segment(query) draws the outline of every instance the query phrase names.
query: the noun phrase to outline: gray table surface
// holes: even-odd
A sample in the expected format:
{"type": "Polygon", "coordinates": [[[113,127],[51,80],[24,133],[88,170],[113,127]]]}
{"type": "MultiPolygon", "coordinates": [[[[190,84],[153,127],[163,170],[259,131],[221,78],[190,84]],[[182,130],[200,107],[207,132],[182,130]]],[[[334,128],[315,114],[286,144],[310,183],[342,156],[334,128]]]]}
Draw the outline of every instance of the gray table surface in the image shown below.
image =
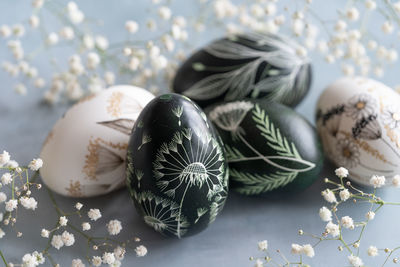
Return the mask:
{"type": "MultiPolygon", "coordinates": [[[[257,250],[258,240],[268,239],[270,249],[280,249],[288,255],[291,243],[307,243],[313,240],[296,235],[299,227],[308,232],[321,233],[325,224],[319,220],[318,211],[324,203],[319,192],[325,188],[323,177],[333,177],[333,166],[327,163],[321,176],[312,186],[302,193],[271,198],[250,198],[231,193],[224,210],[210,227],[198,235],[181,240],[165,239],[144,224],[136,212],[125,189],[102,197],[80,200],[86,207],[100,207],[104,216],[98,224],[95,234],[105,233],[105,222],[116,217],[122,221],[124,228],[121,236],[139,235],[150,252],[146,257],[136,258],[133,252],[128,253],[123,266],[252,266],[248,256],[262,256],[257,250]]],[[[16,96],[12,89],[14,81],[4,73],[0,71],[0,150],[8,150],[15,159],[22,163],[28,162],[39,154],[41,145],[52,126],[67,108],[65,105],[50,107],[40,103],[41,93],[38,89],[30,91],[27,97],[16,96]]],[[[20,239],[10,236],[0,240],[0,248],[10,262],[17,262],[25,253],[44,248],[47,241],[40,237],[41,227],[51,228],[57,218],[45,189],[35,195],[39,201],[39,208],[35,213],[25,212],[20,213],[18,228],[24,232],[24,237],[20,239]]],[[[144,10],[147,0],[135,1],[126,0],[111,4],[104,1],[87,0],[80,4],[89,16],[103,18],[107,23],[103,30],[111,36],[123,35],[123,22],[131,17],[142,22],[145,18],[144,10]],[[118,25],[119,31],[112,30],[118,25]],[[96,8],[91,8],[96,1],[96,8]]],[[[400,244],[399,210],[394,207],[385,207],[379,215],[368,227],[362,245],[362,257],[367,259],[365,251],[371,243],[379,247],[394,247],[400,244]]],[[[314,79],[311,91],[297,109],[302,114],[313,122],[315,104],[321,91],[328,84],[340,76],[337,66],[328,66],[314,56],[314,79]]],[[[344,252],[337,252],[337,242],[327,242],[317,247],[315,257],[307,261],[313,266],[348,266],[344,252]]],[[[28,17],[30,8],[24,0],[16,1],[0,1],[1,14],[0,23],[11,23],[28,17]]],[[[84,242],[78,242],[82,245],[65,248],[59,253],[54,252],[61,266],[70,266],[72,258],[83,257],[84,242]]],[[[366,206],[347,203],[340,214],[362,219],[367,209],[366,206]]],[[[392,201],[400,201],[400,196],[397,190],[390,189],[379,192],[386,199],[392,201]]],[[[180,1],[176,7],[179,13],[194,11],[189,1],[180,1]]],[[[345,1],[327,1],[324,6],[320,5],[321,13],[341,5],[345,1]]],[[[76,200],[55,196],[62,207],[72,207],[76,200]]],[[[368,266],[376,266],[384,261],[382,256],[372,260],[368,259],[368,266]]],[[[1,40],[0,61],[7,58],[5,45],[1,40]]],[[[384,81],[394,85],[396,81],[395,75],[385,77],[384,81]]],[[[49,67],[38,61],[39,66],[45,74],[49,67]]],[[[200,46],[214,36],[210,35],[208,40],[201,39],[195,46],[200,46]]],[[[29,36],[23,44],[29,47],[31,40],[29,36]]],[[[348,232],[349,236],[355,238],[355,233],[348,232]]]]}

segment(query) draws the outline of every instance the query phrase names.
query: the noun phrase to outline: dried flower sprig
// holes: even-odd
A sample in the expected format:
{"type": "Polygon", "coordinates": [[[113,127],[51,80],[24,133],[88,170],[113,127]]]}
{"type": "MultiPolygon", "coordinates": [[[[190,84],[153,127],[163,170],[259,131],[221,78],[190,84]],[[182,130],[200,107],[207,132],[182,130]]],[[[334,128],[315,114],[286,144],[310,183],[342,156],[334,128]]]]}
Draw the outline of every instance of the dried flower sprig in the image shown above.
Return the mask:
{"type": "MultiPolygon", "coordinates": [[[[318,235],[307,233],[302,230],[298,231],[299,235],[311,237],[317,241],[313,245],[309,244],[304,245],[292,244],[291,249],[291,254],[300,256],[298,261],[289,261],[281,251],[277,251],[285,263],[279,263],[272,258],[267,249],[267,240],[262,241],[258,244],[259,250],[264,251],[267,256],[263,258],[257,258],[251,257],[250,260],[256,260],[255,266],[270,266],[267,264],[273,264],[276,266],[308,266],[304,261],[303,255],[310,257],[314,257],[316,248],[321,242],[330,241],[338,242],[338,251],[347,251],[347,258],[350,265],[356,267],[364,266],[363,260],[359,256],[362,239],[367,225],[385,205],[392,205],[399,206],[400,203],[386,201],[378,196],[376,189],[386,185],[386,178],[382,176],[373,175],[370,180],[370,184],[374,187],[373,193],[367,193],[354,186],[350,181],[344,181],[349,174],[347,169],[341,167],[335,170],[335,174],[339,179],[339,181],[326,178],[324,182],[334,187],[325,189],[321,194],[325,200],[331,205],[330,207],[322,206],[319,211],[319,216],[322,221],[327,223],[322,234],[318,235]],[[369,204],[369,208],[362,220],[356,221],[348,215],[340,217],[338,214],[339,210],[339,206],[347,201],[352,201],[355,203],[365,203],[369,204]],[[352,231],[358,229],[358,239],[349,241],[345,237],[345,228],[352,231]]],[[[378,248],[375,246],[368,246],[367,254],[372,257],[378,256],[380,250],[388,254],[384,259],[383,266],[391,259],[395,264],[399,261],[399,257],[393,257],[393,254],[400,249],[400,247],[391,248],[378,248]]],[[[391,181],[391,185],[397,188],[400,184],[400,175],[395,175],[391,181]]]]}
{"type": "Polygon", "coordinates": [[[381,78],[387,70],[391,70],[398,59],[398,52],[392,37],[400,28],[400,2],[392,2],[388,0],[349,0],[345,7],[332,10],[331,19],[320,18],[312,0],[304,0],[295,5],[289,0],[281,0],[278,6],[277,1],[259,0],[252,3],[248,1],[211,0],[193,1],[198,14],[175,15],[171,8],[173,1],[152,1],[148,16],[149,20],[141,24],[129,18],[123,26],[128,34],[126,39],[112,42],[103,34],[92,34],[98,31],[99,24],[86,17],[84,11],[73,1],[64,4],[57,1],[42,1],[32,0],[32,15],[26,22],[0,26],[0,36],[4,38],[12,59],[3,62],[1,67],[18,81],[14,88],[17,93],[24,95],[28,93],[29,87],[46,88],[44,98],[50,103],[57,103],[61,99],[77,100],[88,94],[100,91],[112,84],[130,81],[134,85],[146,88],[155,93],[167,88],[173,78],[178,65],[194,45],[189,38],[189,33],[195,33],[202,37],[205,31],[210,32],[234,34],[250,30],[263,33],[282,33],[290,36],[301,44],[296,52],[303,56],[315,51],[329,64],[336,63],[345,75],[373,75],[381,78]],[[41,71],[35,67],[35,60],[46,58],[55,71],[50,81],[46,81],[41,75],[41,71]],[[66,62],[57,61],[52,57],[53,49],[63,45],[73,51],[66,62]],[[28,33],[41,36],[41,42],[30,52],[23,47],[23,39],[28,33]],[[57,28],[48,29],[47,19],[57,20],[57,28]],[[377,21],[385,21],[380,27],[369,27],[377,21]],[[148,38],[142,38],[145,31],[148,38]]]}
{"type": "MultiPolygon", "coordinates": [[[[16,264],[7,262],[6,257],[0,249],[0,260],[7,266],[11,267],[15,266],[34,267],[45,263],[46,259],[50,262],[52,266],[59,266],[53,256],[54,252],[53,249],[59,250],[63,247],[73,246],[75,243],[75,234],[84,239],[87,245],[85,259],[90,265],[97,266],[104,264],[115,267],[120,266],[128,249],[134,251],[139,258],[147,254],[147,247],[138,244],[141,241],[139,237],[133,237],[124,241],[114,238],[122,231],[122,226],[121,221],[115,219],[109,221],[106,225],[109,236],[93,236],[88,233],[92,228],[92,223],[88,222],[89,221],[95,222],[101,219],[102,215],[100,209],[88,209],[87,214],[87,220],[84,220],[86,217],[83,213],[83,204],[78,202],[74,206],[74,210],[70,212],[66,212],[60,208],[52,192],[48,188],[47,191],[50,199],[58,216],[58,218],[52,229],[43,228],[40,233],[42,237],[48,239],[47,245],[44,249],[25,254],[22,258],[20,263],[16,264]],[[79,228],[70,222],[74,217],[83,220],[79,228]]],[[[27,167],[20,167],[17,162],[11,160],[9,153],[5,151],[0,156],[0,169],[6,171],[1,177],[0,203],[5,203],[5,213],[0,212],[0,221],[6,226],[10,226],[16,233],[16,237],[22,237],[22,232],[16,229],[19,204],[29,210],[35,210],[39,204],[32,196],[31,188],[41,189],[41,184],[35,182],[38,175],[38,170],[42,167],[43,163],[41,159],[33,159],[27,167]],[[28,171],[35,171],[35,174],[31,177],[28,171]],[[4,191],[7,187],[8,191],[4,191]]],[[[81,259],[73,259],[72,266],[76,267],[85,266],[81,259]]],[[[0,240],[6,236],[6,230],[0,229],[0,240]]]]}

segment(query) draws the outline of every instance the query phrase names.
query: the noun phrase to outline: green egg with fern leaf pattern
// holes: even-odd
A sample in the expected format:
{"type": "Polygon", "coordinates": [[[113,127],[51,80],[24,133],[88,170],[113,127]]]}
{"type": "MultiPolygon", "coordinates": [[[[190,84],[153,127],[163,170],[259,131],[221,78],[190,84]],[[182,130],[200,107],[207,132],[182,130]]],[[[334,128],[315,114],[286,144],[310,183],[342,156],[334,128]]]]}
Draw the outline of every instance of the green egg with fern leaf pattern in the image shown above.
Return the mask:
{"type": "Polygon", "coordinates": [[[230,188],[244,195],[265,195],[274,192],[292,192],[301,191],[310,186],[317,178],[323,166],[324,158],[321,145],[315,129],[307,120],[290,108],[278,103],[261,100],[246,99],[244,100],[221,103],[206,109],[208,116],[217,129],[225,145],[226,155],[230,171],[230,188]]]}

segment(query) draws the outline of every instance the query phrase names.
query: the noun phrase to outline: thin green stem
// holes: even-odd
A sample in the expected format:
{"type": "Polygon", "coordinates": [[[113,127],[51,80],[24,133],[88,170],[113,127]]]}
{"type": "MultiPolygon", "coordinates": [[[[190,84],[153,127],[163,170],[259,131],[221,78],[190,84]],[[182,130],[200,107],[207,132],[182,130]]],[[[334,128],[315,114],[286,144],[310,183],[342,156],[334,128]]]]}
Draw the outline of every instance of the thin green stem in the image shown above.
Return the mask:
{"type": "Polygon", "coordinates": [[[7,262],[1,250],[0,251],[0,255],[2,260],[6,267],[8,266],[7,262]]]}

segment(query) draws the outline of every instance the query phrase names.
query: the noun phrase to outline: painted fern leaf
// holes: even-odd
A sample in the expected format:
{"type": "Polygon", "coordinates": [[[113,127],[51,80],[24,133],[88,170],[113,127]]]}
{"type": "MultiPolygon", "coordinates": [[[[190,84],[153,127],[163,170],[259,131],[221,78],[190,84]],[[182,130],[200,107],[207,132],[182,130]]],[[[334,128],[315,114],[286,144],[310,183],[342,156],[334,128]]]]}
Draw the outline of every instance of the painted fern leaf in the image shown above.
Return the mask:
{"type": "Polygon", "coordinates": [[[226,156],[228,161],[235,160],[239,160],[245,158],[245,157],[237,148],[229,146],[230,145],[226,144],[225,145],[226,156]]]}
{"type": "Polygon", "coordinates": [[[285,186],[294,180],[297,176],[299,172],[287,172],[277,171],[274,173],[267,175],[254,174],[245,172],[238,171],[234,169],[231,172],[231,176],[235,181],[240,182],[244,184],[242,187],[237,189],[238,192],[243,194],[250,195],[259,194],[267,192],[285,186]]]}
{"type": "Polygon", "coordinates": [[[296,147],[293,142],[289,143],[285,137],[281,135],[279,128],[276,128],[272,122],[270,122],[269,118],[266,114],[265,111],[260,108],[258,104],[256,104],[253,110],[253,119],[257,125],[256,127],[261,131],[261,135],[267,139],[268,146],[277,151],[277,155],[298,159],[302,159],[298,152],[296,147]]]}

